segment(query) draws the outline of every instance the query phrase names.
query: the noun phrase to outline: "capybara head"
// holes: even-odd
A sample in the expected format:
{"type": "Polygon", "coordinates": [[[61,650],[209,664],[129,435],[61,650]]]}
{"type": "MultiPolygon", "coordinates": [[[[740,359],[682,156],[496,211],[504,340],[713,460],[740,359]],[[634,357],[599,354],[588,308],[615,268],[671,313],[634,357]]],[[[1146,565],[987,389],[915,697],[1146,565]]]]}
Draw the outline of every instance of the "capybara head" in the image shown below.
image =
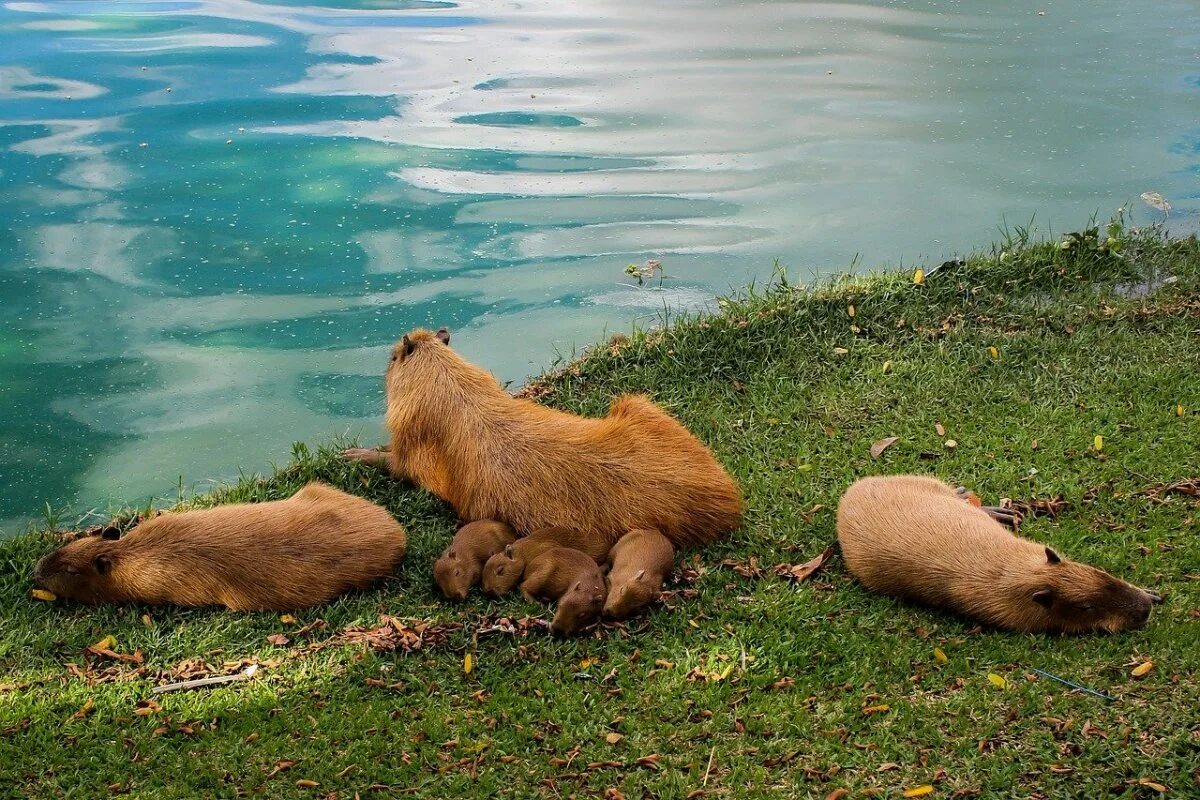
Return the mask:
{"type": "Polygon", "coordinates": [[[393,346],[388,371],[389,375],[402,366],[416,353],[425,347],[440,346],[448,346],[450,341],[450,334],[447,328],[443,326],[435,333],[425,329],[416,329],[406,334],[393,346]]]}
{"type": "Polygon", "coordinates": [[[119,559],[120,531],[115,527],[107,527],[99,535],[87,536],[69,543],[41,559],[35,567],[34,578],[37,586],[59,596],[87,603],[105,603],[119,600],[119,590],[112,579],[112,571],[119,559]]]}
{"type": "Polygon", "coordinates": [[[636,574],[633,579],[610,587],[609,593],[603,609],[604,616],[613,619],[623,619],[630,616],[653,601],[659,593],[660,587],[646,576],[646,570],[642,569],[636,574]]]}
{"type": "Polygon", "coordinates": [[[514,557],[513,549],[510,544],[503,552],[497,553],[490,557],[484,566],[482,581],[482,586],[484,593],[496,597],[500,597],[514,590],[522,577],[523,563],[518,563],[514,557]]]}
{"type": "Polygon", "coordinates": [[[480,567],[474,559],[460,558],[454,547],[448,547],[435,563],[433,569],[434,579],[444,596],[453,600],[465,600],[470,589],[480,578],[480,567]]]}
{"type": "Polygon", "coordinates": [[[1037,571],[1029,599],[1032,613],[1047,619],[1047,628],[1068,633],[1082,633],[1096,631],[1116,632],[1143,627],[1149,618],[1153,604],[1162,600],[1159,596],[1122,581],[1097,568],[1063,559],[1052,549],[1046,548],[1046,564],[1037,571]]]}
{"type": "Polygon", "coordinates": [[[560,635],[568,635],[576,633],[599,621],[604,607],[605,595],[603,584],[597,585],[592,584],[585,586],[583,581],[578,581],[558,600],[556,614],[551,622],[551,632],[560,635]]]}

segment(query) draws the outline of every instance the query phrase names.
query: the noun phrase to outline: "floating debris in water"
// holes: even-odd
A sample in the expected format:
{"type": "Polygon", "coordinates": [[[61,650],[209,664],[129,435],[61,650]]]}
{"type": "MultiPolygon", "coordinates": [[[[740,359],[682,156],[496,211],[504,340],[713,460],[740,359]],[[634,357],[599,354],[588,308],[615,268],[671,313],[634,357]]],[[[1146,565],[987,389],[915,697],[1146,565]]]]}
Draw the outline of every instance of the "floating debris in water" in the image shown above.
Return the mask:
{"type": "Polygon", "coordinates": [[[1172,208],[1171,204],[1159,192],[1143,192],[1140,196],[1145,203],[1155,209],[1167,215],[1172,208]]]}

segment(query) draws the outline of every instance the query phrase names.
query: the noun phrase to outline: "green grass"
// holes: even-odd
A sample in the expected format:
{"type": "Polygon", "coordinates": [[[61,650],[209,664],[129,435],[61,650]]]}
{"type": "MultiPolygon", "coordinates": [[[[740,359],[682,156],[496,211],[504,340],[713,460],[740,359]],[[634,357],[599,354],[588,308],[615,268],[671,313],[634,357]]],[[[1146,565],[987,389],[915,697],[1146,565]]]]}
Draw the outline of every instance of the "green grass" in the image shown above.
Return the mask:
{"type": "Polygon", "coordinates": [[[0,544],[0,787],[14,796],[356,796],[824,797],[838,788],[898,798],[904,789],[932,783],[935,797],[1125,797],[1196,796],[1200,788],[1200,543],[1196,497],[1143,491],[1200,475],[1200,243],[1114,229],[1113,254],[1100,233],[1065,247],[1017,239],[936,271],[919,287],[908,274],[843,279],[810,291],[779,281],[704,318],[683,319],[612,348],[602,346],[531,386],[543,401],[571,411],[600,415],[617,392],[647,391],[712,446],[743,487],[749,508],[744,528],[684,561],[692,566],[665,605],[625,625],[563,642],[538,629],[478,634],[498,618],[545,614],[524,600],[444,602],[431,587],[430,564],[452,530],[452,515],[435,499],[321,450],[298,447],[294,463],[272,476],[251,478],[197,503],[281,498],[316,477],[386,504],[411,532],[409,562],[383,586],[281,621],[278,615],[44,604],[28,600],[31,564],[57,542],[54,533],[31,534],[0,544]],[[1023,533],[1166,596],[1147,629],[1121,635],[1067,638],[994,632],[953,617],[864,592],[835,558],[811,581],[795,586],[771,574],[772,565],[807,561],[835,539],[833,510],[843,489],[859,475],[925,472],[974,487],[985,499],[1065,497],[1061,515],[1028,519],[1023,533]],[[190,660],[264,663],[255,679],[235,686],[160,696],[161,709],[134,714],[153,686],[190,660]],[[381,613],[429,627],[421,650],[386,652],[343,641],[342,628],[378,625],[381,613]],[[145,665],[86,660],[84,648],[109,634],[120,653],[142,652],[145,665]],[[1113,696],[1112,702],[1075,693],[1032,672],[1047,670],[1113,696]],[[277,647],[266,640],[320,619],[328,623],[277,647]],[[754,578],[721,563],[753,559],[765,569],[754,578]],[[877,462],[867,454],[872,441],[901,437],[877,462]],[[1156,667],[1139,681],[1129,671],[1146,658],[1156,667]]]}

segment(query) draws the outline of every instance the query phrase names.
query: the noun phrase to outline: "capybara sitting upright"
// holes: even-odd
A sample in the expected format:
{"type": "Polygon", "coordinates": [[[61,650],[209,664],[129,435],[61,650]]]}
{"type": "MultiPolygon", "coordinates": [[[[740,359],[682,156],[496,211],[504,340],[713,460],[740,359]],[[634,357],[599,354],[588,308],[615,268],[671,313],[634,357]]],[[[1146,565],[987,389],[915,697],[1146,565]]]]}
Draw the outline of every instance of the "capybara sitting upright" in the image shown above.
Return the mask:
{"type": "Polygon", "coordinates": [[[1144,625],[1158,597],[1093,567],[1066,560],[1049,548],[1014,535],[986,512],[965,501],[953,488],[931,477],[901,476],[863,478],[846,490],[837,512],[838,537],[846,564],[855,577],[872,590],[955,611],[997,627],[1020,631],[1078,633],[1097,631],[1115,632],[1144,625]]]}
{"type": "Polygon", "coordinates": [[[656,599],[662,588],[663,582],[673,567],[674,549],[669,541],[656,530],[634,530],[624,535],[611,549],[608,559],[610,564],[608,596],[604,608],[604,615],[609,618],[622,619],[630,616],[656,599]]]}
{"type": "Polygon", "coordinates": [[[345,457],[388,467],[396,476],[410,479],[449,502],[463,520],[498,519],[524,533],[551,526],[566,527],[613,541],[630,529],[653,528],[662,531],[677,547],[704,544],[741,524],[742,504],[737,487],[704,445],[661,409],[642,396],[623,396],[614,402],[607,417],[597,419],[576,416],[508,395],[490,373],[465,361],[449,347],[449,335],[444,328],[437,332],[414,330],[395,345],[385,379],[388,399],[386,425],[391,437],[388,452],[356,448],[345,452],[345,457]]]}
{"type": "Polygon", "coordinates": [[[573,634],[599,621],[605,601],[606,591],[604,577],[594,559],[576,549],[561,547],[550,547],[531,559],[526,566],[521,584],[522,595],[531,600],[557,601],[555,615],[551,622],[551,631],[561,635],[573,634]]]}
{"type": "Polygon", "coordinates": [[[57,595],[88,603],[136,603],[194,606],[223,605],[233,610],[291,610],[329,601],[351,588],[362,588],[391,573],[406,554],[406,532],[385,508],[328,486],[313,482],[285,501],[224,505],[209,509],[160,514],[141,523],[122,537],[115,528],[71,542],[41,560],[34,571],[37,585],[57,595]]]}
{"type": "Polygon", "coordinates": [[[542,552],[555,547],[568,547],[579,550],[599,564],[604,563],[609,551],[607,541],[593,536],[581,536],[573,528],[551,527],[538,530],[518,540],[492,556],[485,563],[482,577],[483,591],[490,596],[499,597],[513,590],[519,583],[529,562],[542,552]]]}
{"type": "Polygon", "coordinates": [[[450,599],[461,600],[466,598],[470,590],[480,579],[484,564],[490,557],[502,551],[517,539],[511,527],[504,523],[490,520],[483,520],[467,524],[456,533],[452,541],[435,563],[433,570],[435,581],[445,596],[450,599]]]}

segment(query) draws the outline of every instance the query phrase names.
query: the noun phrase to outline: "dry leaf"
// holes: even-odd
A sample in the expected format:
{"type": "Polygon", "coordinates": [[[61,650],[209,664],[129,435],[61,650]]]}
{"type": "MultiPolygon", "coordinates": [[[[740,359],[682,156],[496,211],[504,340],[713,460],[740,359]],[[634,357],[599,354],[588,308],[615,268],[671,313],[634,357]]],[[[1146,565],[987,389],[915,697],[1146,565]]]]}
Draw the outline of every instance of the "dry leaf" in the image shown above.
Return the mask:
{"type": "Polygon", "coordinates": [[[637,759],[636,764],[638,766],[658,769],[660,760],[661,762],[661,755],[655,753],[637,759]]]}
{"type": "Polygon", "coordinates": [[[146,627],[153,627],[153,623],[152,619],[149,614],[143,614],[141,617],[142,624],[146,627]]]}
{"type": "Polygon", "coordinates": [[[816,571],[820,569],[833,553],[834,547],[828,547],[820,554],[804,564],[794,565],[780,564],[773,569],[776,575],[796,581],[801,582],[811,577],[816,571]]]}
{"type": "Polygon", "coordinates": [[[987,677],[988,681],[998,688],[1003,689],[1007,688],[1009,682],[1003,677],[994,673],[988,673],[987,677]]]}
{"type": "Polygon", "coordinates": [[[294,624],[298,621],[293,615],[289,614],[283,614],[280,618],[280,622],[284,624],[294,624]]]}
{"type": "Polygon", "coordinates": [[[870,455],[872,459],[879,459],[885,450],[889,448],[899,440],[899,437],[893,436],[875,442],[870,448],[870,455]]]}
{"type": "Polygon", "coordinates": [[[605,740],[608,744],[613,745],[618,744],[624,737],[620,733],[611,732],[605,735],[605,740]]]}
{"type": "Polygon", "coordinates": [[[935,647],[933,651],[934,656],[937,661],[944,664],[950,662],[946,654],[941,648],[935,647]]]}
{"type": "Polygon", "coordinates": [[[839,355],[844,355],[849,353],[848,349],[841,347],[833,347],[833,353],[839,355]]]}
{"type": "Polygon", "coordinates": [[[890,373],[892,368],[892,363],[890,360],[886,360],[882,366],[882,373],[886,374],[890,373]]]}
{"type": "Polygon", "coordinates": [[[1104,436],[1097,434],[1094,438],[1093,447],[1096,452],[1102,451],[1104,446],[1104,436]]]}
{"type": "Polygon", "coordinates": [[[906,789],[903,793],[903,797],[908,798],[920,797],[928,795],[934,792],[934,786],[928,784],[906,789]]]}
{"type": "Polygon", "coordinates": [[[977,508],[981,508],[983,504],[981,498],[976,494],[974,492],[968,491],[966,498],[967,502],[972,506],[977,508]]]}
{"type": "Polygon", "coordinates": [[[300,779],[302,780],[297,780],[295,784],[297,788],[315,788],[320,785],[317,781],[306,779],[300,779]]]}
{"type": "Polygon", "coordinates": [[[101,640],[90,646],[90,649],[98,651],[107,650],[112,650],[116,644],[115,636],[109,635],[101,639],[101,640]]]}
{"type": "Polygon", "coordinates": [[[949,449],[953,449],[957,448],[958,444],[956,440],[952,439],[949,439],[944,442],[944,446],[949,449]]]}
{"type": "Polygon", "coordinates": [[[999,359],[1000,355],[998,348],[994,346],[990,346],[988,349],[988,353],[992,359],[999,359]]]}
{"type": "Polygon", "coordinates": [[[37,600],[45,602],[52,602],[57,599],[56,595],[51,592],[41,589],[36,588],[31,590],[30,594],[31,598],[37,600]]]}
{"type": "Polygon", "coordinates": [[[294,766],[297,762],[293,760],[281,760],[276,763],[274,767],[266,776],[269,779],[280,773],[289,769],[294,766]]]}
{"type": "Polygon", "coordinates": [[[289,643],[288,637],[282,634],[274,634],[266,637],[267,642],[280,647],[285,646],[289,643]]]}
{"type": "Polygon", "coordinates": [[[913,275],[912,280],[913,284],[918,285],[924,284],[925,280],[925,272],[921,269],[916,269],[913,275]]]}
{"type": "Polygon", "coordinates": [[[1138,780],[1137,784],[1151,789],[1159,793],[1166,793],[1168,790],[1166,786],[1158,782],[1143,778],[1138,780]]]}
{"type": "Polygon", "coordinates": [[[94,698],[88,697],[82,707],[73,714],[70,719],[73,720],[77,720],[82,719],[92,712],[94,708],[94,698]]]}
{"type": "Polygon", "coordinates": [[[854,305],[850,304],[847,310],[848,316],[853,318],[855,316],[856,312],[854,305]]]}
{"type": "Polygon", "coordinates": [[[471,654],[467,653],[464,657],[463,666],[463,670],[465,675],[470,675],[473,669],[473,658],[471,654]]]}
{"type": "Polygon", "coordinates": [[[1181,417],[1185,414],[1185,407],[1181,404],[1177,404],[1175,411],[1176,416],[1181,417]]]}
{"type": "Polygon", "coordinates": [[[826,795],[825,800],[842,800],[850,795],[850,790],[843,788],[838,788],[826,795]]]}
{"type": "Polygon", "coordinates": [[[877,713],[884,713],[890,710],[890,706],[887,704],[881,704],[864,707],[861,712],[865,715],[869,715],[877,713]]]}
{"type": "Polygon", "coordinates": [[[1139,678],[1143,677],[1153,670],[1155,663],[1151,660],[1146,660],[1134,668],[1131,672],[1131,676],[1139,678]]]}
{"type": "Polygon", "coordinates": [[[940,437],[945,436],[945,430],[944,426],[940,423],[935,423],[935,430],[936,434],[940,437]]]}

